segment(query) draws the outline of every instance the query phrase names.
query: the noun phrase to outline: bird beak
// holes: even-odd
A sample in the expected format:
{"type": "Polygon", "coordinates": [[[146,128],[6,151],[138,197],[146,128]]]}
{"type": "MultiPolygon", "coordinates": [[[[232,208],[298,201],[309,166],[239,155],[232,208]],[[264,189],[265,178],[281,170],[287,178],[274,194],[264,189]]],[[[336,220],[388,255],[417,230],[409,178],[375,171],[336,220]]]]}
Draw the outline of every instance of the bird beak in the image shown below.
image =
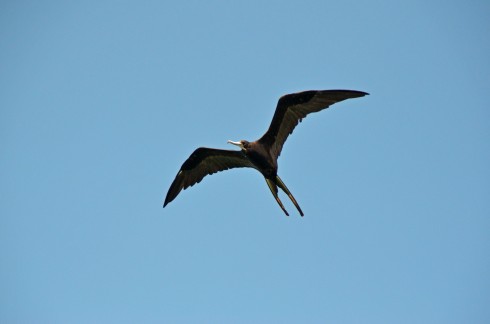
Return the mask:
{"type": "Polygon", "coordinates": [[[243,146],[241,142],[236,142],[229,140],[228,139],[227,143],[235,145],[241,147],[239,148],[243,148],[243,146]]]}

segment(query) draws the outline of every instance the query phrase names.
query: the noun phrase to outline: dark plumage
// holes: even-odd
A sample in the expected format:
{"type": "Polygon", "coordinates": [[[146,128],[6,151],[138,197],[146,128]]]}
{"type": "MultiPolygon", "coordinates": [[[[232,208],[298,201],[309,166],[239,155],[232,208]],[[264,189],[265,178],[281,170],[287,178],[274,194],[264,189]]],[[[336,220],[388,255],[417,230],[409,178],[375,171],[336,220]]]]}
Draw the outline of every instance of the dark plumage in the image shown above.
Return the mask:
{"type": "Polygon", "coordinates": [[[289,197],[301,215],[304,215],[296,200],[277,174],[278,167],[277,161],[287,137],[291,134],[298,123],[309,114],[325,109],[333,104],[347,99],[361,97],[368,94],[364,92],[351,90],[323,90],[319,91],[312,90],[285,95],[279,99],[272,121],[268,130],[260,139],[254,142],[242,140],[238,142],[227,141],[242,148],[240,151],[223,150],[202,147],[195,150],[184,163],[170,187],[165,200],[163,207],[176,198],[180,191],[200,182],[207,175],[233,168],[247,167],[254,168],[261,172],[277,202],[284,212],[289,215],[278,196],[278,187],[282,189],[289,197]]]}

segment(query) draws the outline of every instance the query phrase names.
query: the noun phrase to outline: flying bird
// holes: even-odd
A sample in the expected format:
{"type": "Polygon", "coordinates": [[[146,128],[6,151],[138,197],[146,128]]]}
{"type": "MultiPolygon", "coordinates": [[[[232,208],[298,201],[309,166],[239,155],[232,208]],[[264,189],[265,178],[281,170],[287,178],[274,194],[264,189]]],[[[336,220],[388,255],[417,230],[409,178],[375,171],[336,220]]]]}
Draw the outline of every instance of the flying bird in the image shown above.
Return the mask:
{"type": "Polygon", "coordinates": [[[278,204],[287,216],[289,215],[278,196],[278,187],[286,193],[302,217],[304,214],[296,200],[277,173],[278,169],[277,161],[287,137],[292,133],[294,129],[308,114],[320,111],[336,103],[347,99],[356,98],[368,95],[366,92],[350,90],[310,90],[282,96],[279,100],[269,128],[261,138],[253,142],[242,140],[235,142],[228,139],[228,143],[241,147],[240,151],[218,149],[202,147],[196,149],[182,165],[169,189],[164,202],[163,207],[175,199],[182,189],[186,189],[201,181],[205,176],[233,168],[253,168],[257,170],[263,175],[268,186],[278,204]]]}

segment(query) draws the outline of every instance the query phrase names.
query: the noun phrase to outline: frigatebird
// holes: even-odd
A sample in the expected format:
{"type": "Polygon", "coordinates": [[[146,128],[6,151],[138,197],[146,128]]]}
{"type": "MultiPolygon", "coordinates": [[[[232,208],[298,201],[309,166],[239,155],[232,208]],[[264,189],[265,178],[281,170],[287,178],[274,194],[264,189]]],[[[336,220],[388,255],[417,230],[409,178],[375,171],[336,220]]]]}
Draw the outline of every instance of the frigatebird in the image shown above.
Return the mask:
{"type": "Polygon", "coordinates": [[[365,92],[352,90],[310,90],[284,95],[279,100],[272,121],[268,130],[261,138],[253,142],[242,140],[235,142],[228,139],[228,143],[241,147],[241,151],[226,150],[202,147],[196,149],[182,165],[170,187],[165,199],[163,207],[176,198],[180,191],[200,182],[205,176],[229,169],[247,167],[256,169],[263,175],[269,188],[277,202],[287,216],[289,215],[278,196],[278,186],[286,193],[302,216],[304,214],[296,200],[277,173],[278,167],[277,161],[287,137],[291,134],[298,123],[310,113],[321,111],[336,103],[347,99],[361,97],[369,94],[365,92]]]}

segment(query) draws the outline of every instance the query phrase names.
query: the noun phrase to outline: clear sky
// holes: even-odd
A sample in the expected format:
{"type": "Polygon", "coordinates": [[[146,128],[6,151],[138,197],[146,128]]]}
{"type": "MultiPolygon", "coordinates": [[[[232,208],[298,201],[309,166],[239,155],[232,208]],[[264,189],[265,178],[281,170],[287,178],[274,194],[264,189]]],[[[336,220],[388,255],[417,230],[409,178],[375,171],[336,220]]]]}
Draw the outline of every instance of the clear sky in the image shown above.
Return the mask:
{"type": "Polygon", "coordinates": [[[489,1],[140,1],[1,1],[0,13],[0,323],[490,323],[490,6],[489,1]],[[284,193],[280,196],[291,215],[287,218],[277,205],[260,173],[242,168],[216,174],[182,193],[163,210],[162,201],[182,162],[199,146],[234,149],[226,140],[255,140],[266,131],[280,95],[310,89],[353,89],[369,92],[371,96],[345,101],[305,119],[287,141],[279,161],[279,173],[306,214],[302,219],[284,193]]]}

